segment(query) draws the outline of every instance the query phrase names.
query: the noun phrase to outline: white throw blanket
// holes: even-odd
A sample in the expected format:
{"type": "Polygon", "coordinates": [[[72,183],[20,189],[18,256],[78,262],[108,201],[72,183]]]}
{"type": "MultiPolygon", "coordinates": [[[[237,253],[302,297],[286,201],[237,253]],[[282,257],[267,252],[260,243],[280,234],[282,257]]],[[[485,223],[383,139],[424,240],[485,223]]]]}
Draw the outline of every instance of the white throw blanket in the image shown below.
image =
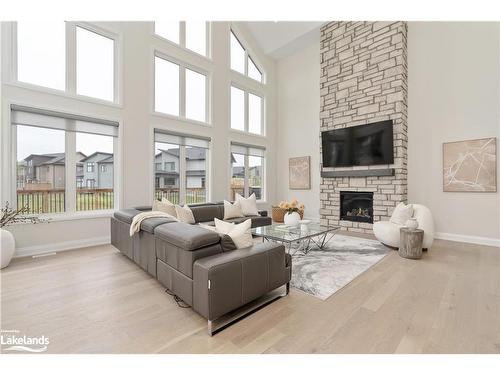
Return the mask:
{"type": "Polygon", "coordinates": [[[177,221],[177,218],[173,217],[173,216],[161,211],[149,211],[145,212],[142,212],[134,217],[130,227],[130,235],[131,237],[140,230],[140,226],[143,220],[150,218],[158,217],[169,218],[173,219],[177,221]]]}

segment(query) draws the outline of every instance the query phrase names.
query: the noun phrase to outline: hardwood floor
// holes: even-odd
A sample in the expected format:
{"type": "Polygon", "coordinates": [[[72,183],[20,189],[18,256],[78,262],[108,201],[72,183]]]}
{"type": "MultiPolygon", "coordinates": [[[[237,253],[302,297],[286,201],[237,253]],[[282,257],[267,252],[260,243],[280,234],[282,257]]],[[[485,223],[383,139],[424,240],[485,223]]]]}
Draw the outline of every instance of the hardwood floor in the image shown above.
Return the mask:
{"type": "Polygon", "coordinates": [[[167,295],[161,285],[110,245],[77,250],[35,259],[18,259],[1,272],[1,329],[16,329],[29,336],[46,335],[50,340],[48,353],[500,353],[500,248],[441,241],[436,241],[433,248],[419,261],[400,258],[395,251],[324,302],[292,288],[290,295],[269,305],[212,337],[206,334],[206,321],[190,309],[179,308],[171,296],[167,295]]]}

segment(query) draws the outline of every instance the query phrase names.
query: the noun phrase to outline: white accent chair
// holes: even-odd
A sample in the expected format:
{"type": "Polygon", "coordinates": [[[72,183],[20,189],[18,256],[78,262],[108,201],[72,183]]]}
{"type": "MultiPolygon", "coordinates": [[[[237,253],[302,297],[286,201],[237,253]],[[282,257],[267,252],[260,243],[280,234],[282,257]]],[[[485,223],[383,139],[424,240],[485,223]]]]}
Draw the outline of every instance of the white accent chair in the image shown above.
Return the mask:
{"type": "MultiPolygon", "coordinates": [[[[417,219],[418,223],[418,228],[424,230],[423,247],[425,249],[431,248],[434,238],[434,225],[431,211],[425,206],[418,204],[412,204],[413,208],[413,217],[417,219]]],[[[373,231],[375,236],[381,243],[394,248],[399,248],[400,238],[400,228],[403,226],[387,221],[380,221],[373,224],[373,231]]]]}

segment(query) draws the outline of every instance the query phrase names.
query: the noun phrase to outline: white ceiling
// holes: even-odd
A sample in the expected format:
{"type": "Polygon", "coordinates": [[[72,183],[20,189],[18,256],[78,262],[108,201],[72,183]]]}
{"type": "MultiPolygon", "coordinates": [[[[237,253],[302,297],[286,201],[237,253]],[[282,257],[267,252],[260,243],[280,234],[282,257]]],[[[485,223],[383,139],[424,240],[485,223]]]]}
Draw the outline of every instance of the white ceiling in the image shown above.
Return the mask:
{"type": "Polygon", "coordinates": [[[270,21],[261,21],[257,22],[238,22],[250,32],[257,43],[264,53],[276,59],[282,58],[291,54],[319,35],[319,28],[325,22],[309,22],[287,21],[274,22],[270,21]]]}

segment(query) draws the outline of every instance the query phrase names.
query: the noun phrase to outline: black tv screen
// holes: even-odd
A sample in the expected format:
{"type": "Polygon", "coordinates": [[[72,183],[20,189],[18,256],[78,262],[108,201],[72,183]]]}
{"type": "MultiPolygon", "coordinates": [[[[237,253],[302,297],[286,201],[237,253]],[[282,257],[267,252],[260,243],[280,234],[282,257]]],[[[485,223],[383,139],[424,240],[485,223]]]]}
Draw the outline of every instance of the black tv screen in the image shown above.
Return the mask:
{"type": "Polygon", "coordinates": [[[336,167],[359,166],[390,164],[394,163],[393,146],[393,120],[389,120],[369,124],[350,127],[334,130],[322,132],[322,153],[323,167],[336,167]]]}

